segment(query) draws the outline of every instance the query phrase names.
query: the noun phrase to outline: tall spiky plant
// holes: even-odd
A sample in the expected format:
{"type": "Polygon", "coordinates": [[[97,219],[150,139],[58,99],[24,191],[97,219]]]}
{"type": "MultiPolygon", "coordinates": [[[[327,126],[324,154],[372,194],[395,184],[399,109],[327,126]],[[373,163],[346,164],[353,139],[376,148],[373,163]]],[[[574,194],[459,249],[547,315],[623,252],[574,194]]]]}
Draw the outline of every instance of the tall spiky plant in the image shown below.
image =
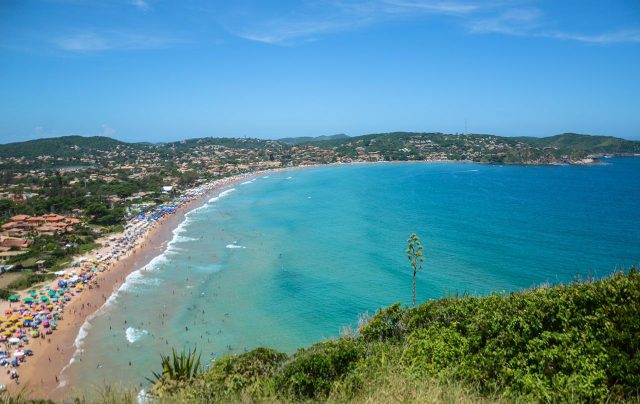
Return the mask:
{"type": "Polygon", "coordinates": [[[407,257],[413,269],[413,292],[412,296],[413,300],[413,307],[417,306],[416,305],[416,280],[417,272],[422,269],[422,263],[424,262],[423,247],[419,238],[416,233],[412,233],[407,241],[408,243],[408,247],[406,251],[407,257]]]}

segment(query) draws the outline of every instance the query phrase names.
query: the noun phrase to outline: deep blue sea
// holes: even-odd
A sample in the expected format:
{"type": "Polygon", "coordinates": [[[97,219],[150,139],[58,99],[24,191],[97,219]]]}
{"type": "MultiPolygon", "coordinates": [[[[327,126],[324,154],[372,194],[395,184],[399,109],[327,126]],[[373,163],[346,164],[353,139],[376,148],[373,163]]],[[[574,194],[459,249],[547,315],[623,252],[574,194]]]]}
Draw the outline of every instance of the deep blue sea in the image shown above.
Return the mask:
{"type": "Polygon", "coordinates": [[[138,385],[159,368],[159,353],[168,353],[172,347],[197,347],[206,359],[265,345],[287,352],[307,344],[339,335],[343,326],[356,326],[359,316],[395,302],[411,303],[412,274],[405,252],[407,236],[416,231],[425,246],[424,271],[418,274],[418,299],[438,298],[452,293],[487,294],[604,275],[640,263],[640,158],[604,159],[605,165],[540,167],[442,163],[408,163],[309,168],[269,174],[236,186],[189,214],[166,251],[144,270],[133,273],[103,311],[82,331],[82,351],[64,373],[77,383],[98,385],[104,381],[138,385]]]}

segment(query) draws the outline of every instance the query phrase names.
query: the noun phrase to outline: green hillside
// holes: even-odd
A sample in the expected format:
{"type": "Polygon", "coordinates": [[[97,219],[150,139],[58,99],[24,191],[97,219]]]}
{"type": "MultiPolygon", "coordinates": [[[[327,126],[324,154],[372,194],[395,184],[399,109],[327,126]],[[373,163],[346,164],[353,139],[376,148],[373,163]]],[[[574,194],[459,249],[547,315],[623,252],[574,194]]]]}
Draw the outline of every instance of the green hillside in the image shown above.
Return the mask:
{"type": "Polygon", "coordinates": [[[80,156],[87,152],[94,150],[108,151],[117,146],[133,145],[128,143],[122,142],[108,137],[100,136],[87,137],[81,136],[62,136],[64,137],[48,138],[5,144],[0,144],[0,157],[17,157],[34,158],[40,156],[63,157],[75,157],[80,156]]]}
{"type": "Polygon", "coordinates": [[[541,138],[528,137],[514,138],[523,141],[538,147],[554,147],[559,149],[568,151],[575,150],[583,150],[593,154],[624,153],[640,153],[640,142],[627,140],[610,136],[598,136],[569,133],[541,138]]]}
{"type": "Polygon", "coordinates": [[[618,273],[604,280],[542,288],[504,295],[497,294],[485,297],[452,297],[426,302],[415,308],[402,307],[397,304],[380,311],[360,326],[358,333],[318,343],[299,350],[290,356],[263,347],[238,356],[229,356],[214,362],[210,369],[194,377],[181,379],[181,373],[165,372],[152,391],[166,402],[286,401],[375,402],[496,402],[638,402],[640,397],[640,273],[633,268],[629,273],[618,273]]]}

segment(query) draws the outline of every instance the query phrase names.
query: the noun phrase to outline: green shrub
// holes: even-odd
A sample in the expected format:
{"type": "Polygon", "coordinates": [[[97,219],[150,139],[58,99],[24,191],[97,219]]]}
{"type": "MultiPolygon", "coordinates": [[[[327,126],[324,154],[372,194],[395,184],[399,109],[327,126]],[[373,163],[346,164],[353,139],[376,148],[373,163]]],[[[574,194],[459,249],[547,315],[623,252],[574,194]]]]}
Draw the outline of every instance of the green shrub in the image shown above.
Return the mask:
{"type": "Polygon", "coordinates": [[[343,338],[341,339],[328,341],[316,344],[306,349],[298,350],[275,377],[275,387],[279,393],[298,398],[321,398],[327,395],[331,389],[334,382],[338,381],[348,373],[354,366],[357,360],[363,356],[362,346],[352,339],[343,338]]]}
{"type": "Polygon", "coordinates": [[[365,324],[359,330],[362,339],[368,342],[394,340],[399,340],[403,333],[405,328],[402,323],[402,318],[404,313],[399,303],[380,310],[365,324]]]}
{"type": "Polygon", "coordinates": [[[43,282],[54,279],[56,274],[44,274],[28,273],[24,273],[21,277],[13,281],[7,285],[7,288],[11,290],[23,290],[29,288],[34,285],[43,282]]]}
{"type": "Polygon", "coordinates": [[[6,289],[0,289],[0,299],[4,300],[8,300],[8,297],[15,294],[13,291],[6,289]]]}
{"type": "Polygon", "coordinates": [[[249,393],[260,393],[260,387],[251,388],[262,380],[271,377],[284,361],[288,358],[286,354],[265,348],[258,348],[249,352],[236,356],[227,356],[215,361],[210,369],[203,377],[203,378],[210,390],[214,390],[216,397],[220,398],[225,397],[231,397],[243,391],[255,390],[249,393]]]}

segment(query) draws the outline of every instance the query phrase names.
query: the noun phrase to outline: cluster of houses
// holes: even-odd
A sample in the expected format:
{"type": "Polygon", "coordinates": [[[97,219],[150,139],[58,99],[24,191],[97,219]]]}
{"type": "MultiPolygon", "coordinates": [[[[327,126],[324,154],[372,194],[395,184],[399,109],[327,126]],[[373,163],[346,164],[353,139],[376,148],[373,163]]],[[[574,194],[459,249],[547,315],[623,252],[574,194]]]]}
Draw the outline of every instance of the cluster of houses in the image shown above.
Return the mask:
{"type": "Polygon", "coordinates": [[[9,221],[1,226],[2,230],[0,233],[0,261],[4,261],[12,257],[27,251],[31,244],[33,236],[54,236],[60,234],[74,232],[77,225],[81,223],[80,219],[67,217],[55,214],[46,214],[41,216],[18,215],[11,217],[9,221]]]}

